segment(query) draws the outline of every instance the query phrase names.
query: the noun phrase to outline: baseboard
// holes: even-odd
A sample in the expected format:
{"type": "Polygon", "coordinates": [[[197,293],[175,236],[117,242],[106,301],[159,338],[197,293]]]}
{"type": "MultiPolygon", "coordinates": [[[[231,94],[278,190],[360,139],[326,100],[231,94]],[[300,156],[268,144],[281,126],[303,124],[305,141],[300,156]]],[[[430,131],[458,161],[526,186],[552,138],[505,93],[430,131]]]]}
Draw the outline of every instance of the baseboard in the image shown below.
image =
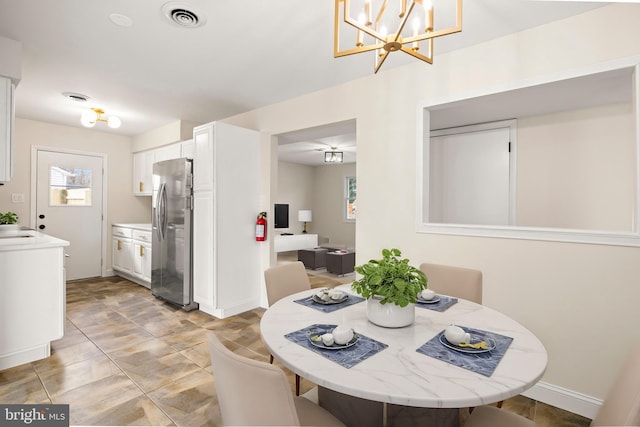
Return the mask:
{"type": "Polygon", "coordinates": [[[527,397],[550,405],[588,418],[593,419],[602,404],[602,400],[598,399],[570,390],[544,382],[540,382],[522,394],[527,397]]]}
{"type": "Polygon", "coordinates": [[[0,371],[49,357],[51,354],[50,342],[47,343],[5,354],[0,357],[0,371]]]}

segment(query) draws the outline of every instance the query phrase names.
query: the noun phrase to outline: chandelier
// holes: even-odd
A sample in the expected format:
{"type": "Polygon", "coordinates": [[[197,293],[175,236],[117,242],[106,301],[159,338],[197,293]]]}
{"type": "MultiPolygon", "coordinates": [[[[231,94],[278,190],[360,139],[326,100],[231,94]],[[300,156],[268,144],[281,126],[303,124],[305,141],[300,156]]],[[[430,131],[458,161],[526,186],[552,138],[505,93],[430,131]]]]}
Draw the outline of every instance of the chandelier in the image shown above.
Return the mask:
{"type": "Polygon", "coordinates": [[[462,31],[462,0],[441,0],[441,4],[445,2],[451,4],[455,1],[455,15],[443,13],[443,28],[434,26],[434,10],[430,0],[394,0],[390,6],[388,0],[335,0],[334,58],[371,51],[375,51],[374,74],[378,71],[391,52],[402,51],[429,64],[433,63],[433,43],[435,38],[462,31]],[[340,50],[340,29],[341,25],[349,41],[353,47],[344,50],[340,50]]]}
{"type": "MultiPolygon", "coordinates": [[[[325,151],[324,154],[324,162],[327,163],[343,163],[343,152],[337,151],[325,151]]],[[[332,147],[334,150],[336,149],[332,147]]]]}
{"type": "Polygon", "coordinates": [[[81,122],[83,126],[88,127],[94,127],[98,121],[107,123],[110,128],[119,128],[121,125],[121,120],[118,116],[111,115],[107,118],[103,117],[104,113],[105,114],[103,110],[99,108],[89,108],[91,109],[84,110],[81,115],[81,122]]]}

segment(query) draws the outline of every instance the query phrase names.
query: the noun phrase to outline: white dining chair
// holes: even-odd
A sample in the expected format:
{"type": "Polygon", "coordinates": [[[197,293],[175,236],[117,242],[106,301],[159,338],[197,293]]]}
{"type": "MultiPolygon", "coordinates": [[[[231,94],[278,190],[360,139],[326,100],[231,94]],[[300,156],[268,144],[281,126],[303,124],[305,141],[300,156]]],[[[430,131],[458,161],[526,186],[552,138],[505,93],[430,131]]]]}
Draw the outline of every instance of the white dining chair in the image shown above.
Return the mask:
{"type": "Polygon", "coordinates": [[[268,303],[270,306],[279,300],[289,295],[306,290],[311,290],[311,285],[304,264],[299,261],[290,263],[282,264],[268,268],[264,273],[268,303]]]}
{"type": "MultiPolygon", "coordinates": [[[[481,271],[472,269],[453,266],[428,263],[421,263],[419,269],[426,275],[428,282],[428,287],[437,293],[464,299],[474,302],[482,305],[483,277],[481,271]]],[[[496,403],[498,408],[502,407],[504,401],[500,401],[496,403]]],[[[470,412],[474,409],[470,407],[470,412]]]]}
{"type": "Polygon", "coordinates": [[[482,304],[482,297],[483,279],[481,271],[460,267],[427,263],[421,263],[419,269],[427,276],[428,282],[428,287],[438,293],[456,297],[482,304]]]}
{"type": "MultiPolygon", "coordinates": [[[[299,292],[311,289],[310,281],[303,263],[299,261],[296,262],[283,264],[271,267],[264,272],[267,296],[269,306],[273,305],[277,301],[289,295],[299,292]]],[[[296,397],[300,395],[300,379],[299,375],[295,374],[296,397]]],[[[273,363],[273,355],[270,355],[270,363],[273,363]]]]}
{"type": "MultiPolygon", "coordinates": [[[[640,344],[633,348],[622,367],[603,403],[589,426],[593,427],[603,427],[608,426],[625,427],[640,426],[640,344]]],[[[537,425],[532,421],[499,408],[491,406],[481,406],[473,410],[463,427],[493,427],[497,426],[532,427],[537,425]]]]}
{"type": "Polygon", "coordinates": [[[215,385],[223,422],[225,426],[344,426],[344,424],[327,411],[303,396],[293,397],[286,376],[282,370],[273,365],[240,356],[227,349],[214,333],[210,331],[207,336],[215,385]]]}

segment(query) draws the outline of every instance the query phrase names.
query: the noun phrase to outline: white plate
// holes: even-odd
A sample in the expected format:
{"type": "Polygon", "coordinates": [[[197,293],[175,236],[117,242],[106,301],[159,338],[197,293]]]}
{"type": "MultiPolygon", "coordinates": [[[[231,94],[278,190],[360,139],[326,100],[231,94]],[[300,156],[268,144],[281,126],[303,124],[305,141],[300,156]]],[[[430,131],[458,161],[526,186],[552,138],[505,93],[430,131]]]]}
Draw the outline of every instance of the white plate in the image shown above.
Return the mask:
{"type": "Polygon", "coordinates": [[[348,299],[348,294],[346,293],[345,292],[341,298],[337,300],[331,299],[327,301],[323,300],[315,294],[312,296],[312,300],[317,303],[326,305],[337,304],[344,302],[348,299]]]}
{"type": "Polygon", "coordinates": [[[440,301],[441,300],[439,296],[438,295],[434,296],[435,297],[430,300],[427,300],[423,298],[419,295],[417,298],[417,302],[419,303],[426,304],[434,304],[440,301]]]}
{"type": "Polygon", "coordinates": [[[330,346],[325,346],[321,339],[319,341],[315,341],[311,338],[319,337],[325,334],[323,333],[315,333],[309,336],[309,340],[313,346],[320,348],[331,350],[335,350],[344,349],[352,346],[356,344],[358,340],[358,335],[354,332],[354,336],[351,341],[343,345],[334,344],[330,346]]]}
{"type": "Polygon", "coordinates": [[[476,354],[481,353],[485,353],[495,349],[497,345],[494,339],[488,337],[484,337],[477,335],[472,334],[470,342],[473,344],[482,341],[486,342],[488,344],[488,348],[484,349],[482,348],[476,349],[468,347],[463,347],[450,343],[445,337],[443,331],[439,336],[439,340],[441,344],[448,348],[452,349],[459,352],[476,354]]]}

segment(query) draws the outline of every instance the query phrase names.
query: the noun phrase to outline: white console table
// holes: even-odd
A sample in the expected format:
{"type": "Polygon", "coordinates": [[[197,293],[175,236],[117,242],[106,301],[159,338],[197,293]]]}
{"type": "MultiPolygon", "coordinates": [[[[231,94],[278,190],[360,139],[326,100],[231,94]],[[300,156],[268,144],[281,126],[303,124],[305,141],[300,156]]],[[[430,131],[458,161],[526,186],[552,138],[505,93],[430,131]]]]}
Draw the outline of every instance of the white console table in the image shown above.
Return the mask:
{"type": "Polygon", "coordinates": [[[275,253],[303,249],[313,248],[318,246],[318,234],[295,234],[293,235],[275,235],[274,244],[275,253]]]}

